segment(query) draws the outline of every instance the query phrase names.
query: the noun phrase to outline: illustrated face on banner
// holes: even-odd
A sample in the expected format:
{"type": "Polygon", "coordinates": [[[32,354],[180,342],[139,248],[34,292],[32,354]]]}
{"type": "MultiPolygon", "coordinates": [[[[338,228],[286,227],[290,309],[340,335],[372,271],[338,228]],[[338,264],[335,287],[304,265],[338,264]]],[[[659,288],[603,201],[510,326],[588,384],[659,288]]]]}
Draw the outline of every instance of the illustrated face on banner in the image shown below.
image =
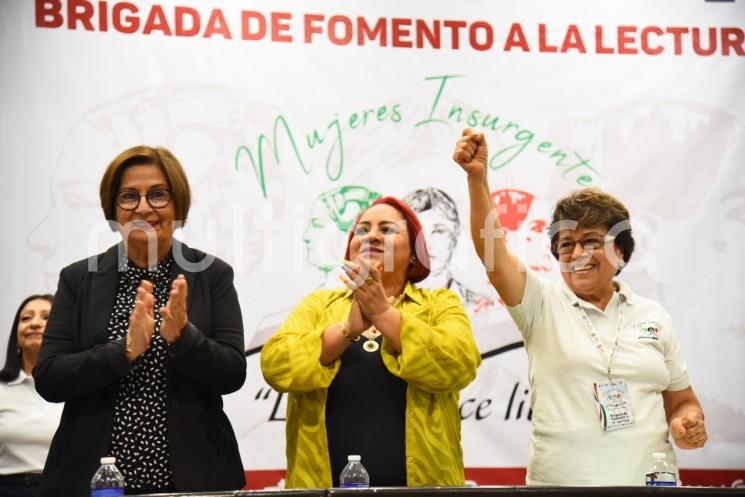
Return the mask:
{"type": "Polygon", "coordinates": [[[44,276],[45,290],[53,292],[56,288],[59,271],[65,266],[88,255],[88,241],[90,237],[101,238],[101,244],[118,242],[121,238],[111,231],[106,222],[98,198],[98,183],[108,162],[115,157],[120,150],[109,149],[105,140],[90,139],[90,149],[87,154],[98,159],[88,159],[85,164],[79,159],[83,154],[86,142],[92,137],[100,136],[100,130],[91,122],[85,120],[77,125],[68,139],[60,161],[50,180],[51,202],[49,209],[44,216],[29,234],[27,241],[29,248],[40,256],[42,260],[40,268],[44,276]],[[69,254],[76,254],[72,259],[69,254]]]}
{"type": "Polygon", "coordinates": [[[437,276],[448,270],[457,241],[457,228],[455,224],[443,214],[439,211],[435,209],[429,209],[418,214],[419,219],[422,224],[425,235],[431,263],[431,275],[437,276]]]}
{"type": "Polygon", "coordinates": [[[479,314],[494,308],[495,304],[494,300],[474,289],[454,275],[451,263],[457,244],[460,227],[460,221],[457,206],[449,194],[439,188],[420,188],[405,195],[402,200],[416,212],[421,223],[431,261],[431,275],[421,283],[431,288],[444,287],[452,290],[459,295],[465,307],[473,314],[479,314]]]}
{"type": "MultiPolygon", "coordinates": [[[[324,283],[326,283],[328,275],[338,267],[342,258],[348,234],[357,216],[369,206],[380,194],[360,185],[346,185],[323,193],[316,198],[312,205],[306,230],[303,235],[303,240],[306,250],[306,260],[308,264],[320,270],[324,275],[324,283]]],[[[328,282],[335,285],[337,282],[328,282]]]]}
{"type": "Polygon", "coordinates": [[[492,192],[492,198],[497,210],[498,216],[502,227],[505,231],[505,238],[510,249],[527,265],[536,272],[547,273],[553,271],[553,257],[550,250],[550,242],[546,234],[547,221],[540,217],[541,213],[537,207],[539,203],[533,194],[525,191],[514,189],[500,189],[492,192]]]}
{"type": "Polygon", "coordinates": [[[435,278],[445,273],[450,273],[449,267],[457,241],[459,230],[459,217],[456,204],[450,196],[442,190],[434,188],[421,188],[413,191],[405,195],[402,200],[412,208],[417,215],[422,225],[430,257],[431,271],[431,277],[435,278]]]}
{"type": "Polygon", "coordinates": [[[664,99],[660,100],[650,99],[630,102],[587,119],[561,120],[554,125],[554,138],[558,142],[593,156],[596,164],[602,164],[605,181],[619,197],[633,203],[638,214],[639,209],[653,211],[669,220],[681,220],[697,210],[715,182],[730,144],[735,142],[742,129],[736,118],[722,109],[690,101],[664,99]],[[664,185],[667,191],[686,192],[674,202],[659,202],[659,192],[645,185],[664,185]],[[655,146],[638,146],[640,136],[655,146]],[[673,174],[667,164],[674,164],[673,174]]]}
{"type": "Polygon", "coordinates": [[[307,228],[303,235],[303,241],[306,247],[306,259],[309,264],[324,273],[329,273],[338,262],[338,248],[344,239],[344,233],[337,224],[330,219],[329,213],[326,205],[318,200],[312,206],[307,228]]]}
{"type": "MultiPolygon", "coordinates": [[[[119,101],[101,105],[83,115],[70,131],[56,169],[50,181],[52,203],[47,213],[30,234],[27,243],[41,258],[47,289],[54,290],[60,268],[76,260],[68,254],[81,258],[101,251],[120,239],[108,227],[99,204],[98,185],[107,164],[124,149],[141,144],[166,147],[179,159],[186,171],[192,191],[192,208],[183,234],[189,243],[206,251],[233,261],[236,273],[250,273],[260,260],[263,234],[271,231],[261,223],[271,223],[271,218],[264,221],[256,213],[266,208],[274,209],[274,217],[281,217],[285,204],[281,194],[267,201],[260,198],[253,178],[234,169],[235,150],[255,128],[271,118],[274,112],[267,105],[254,103],[241,94],[221,87],[194,85],[172,85],[125,96],[119,101]]],[[[280,191],[282,178],[275,173],[275,187],[280,191]]]]}

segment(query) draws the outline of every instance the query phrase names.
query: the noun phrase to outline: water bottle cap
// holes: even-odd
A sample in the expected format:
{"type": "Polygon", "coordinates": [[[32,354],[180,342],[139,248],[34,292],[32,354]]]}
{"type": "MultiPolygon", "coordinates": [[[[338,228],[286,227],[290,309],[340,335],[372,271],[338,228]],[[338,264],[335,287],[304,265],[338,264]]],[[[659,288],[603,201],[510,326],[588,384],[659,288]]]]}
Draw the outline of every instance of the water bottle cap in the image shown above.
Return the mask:
{"type": "Polygon", "coordinates": [[[654,452],[652,455],[654,459],[664,459],[666,458],[666,454],[662,452],[654,452]]]}
{"type": "Polygon", "coordinates": [[[353,462],[357,462],[361,461],[361,456],[359,455],[348,455],[348,461],[353,462]]]}
{"type": "Polygon", "coordinates": [[[116,458],[114,457],[103,457],[100,459],[100,463],[103,464],[115,464],[116,460],[116,458]]]}

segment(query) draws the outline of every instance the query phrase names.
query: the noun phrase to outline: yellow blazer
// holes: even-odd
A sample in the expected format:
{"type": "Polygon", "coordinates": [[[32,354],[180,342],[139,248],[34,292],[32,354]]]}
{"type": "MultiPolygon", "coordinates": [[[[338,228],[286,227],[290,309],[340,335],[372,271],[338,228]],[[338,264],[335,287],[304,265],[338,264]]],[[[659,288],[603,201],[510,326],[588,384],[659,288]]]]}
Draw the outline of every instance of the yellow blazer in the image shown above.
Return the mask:
{"type": "MultiPolygon", "coordinates": [[[[398,355],[384,337],[381,350],[384,365],[389,371],[407,382],[405,431],[407,482],[409,486],[451,486],[464,484],[463,459],[461,444],[461,427],[458,406],[459,392],[475,378],[481,358],[474,340],[469,319],[457,295],[446,289],[429,290],[417,288],[407,282],[399,309],[402,316],[400,334],[402,353],[398,355]]],[[[286,424],[287,488],[326,488],[332,486],[332,481],[325,423],[325,408],[328,388],[342,364],[340,358],[327,367],[320,364],[321,335],[328,326],[346,320],[352,301],[352,292],[346,289],[316,291],[305,298],[293,311],[274,336],[264,345],[261,355],[261,365],[264,378],[276,391],[288,393],[286,424]]]]}

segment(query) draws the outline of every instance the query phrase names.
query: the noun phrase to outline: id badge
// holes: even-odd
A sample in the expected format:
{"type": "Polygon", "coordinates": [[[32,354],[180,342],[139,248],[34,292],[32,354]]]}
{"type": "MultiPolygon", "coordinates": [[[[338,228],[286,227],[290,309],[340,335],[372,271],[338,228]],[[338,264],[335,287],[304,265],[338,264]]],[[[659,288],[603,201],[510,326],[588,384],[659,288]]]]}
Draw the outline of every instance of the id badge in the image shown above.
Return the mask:
{"type": "Polygon", "coordinates": [[[600,421],[602,430],[606,432],[626,428],[634,424],[634,419],[631,404],[630,396],[624,380],[620,379],[616,379],[606,383],[593,383],[593,389],[594,395],[598,408],[600,421]]]}

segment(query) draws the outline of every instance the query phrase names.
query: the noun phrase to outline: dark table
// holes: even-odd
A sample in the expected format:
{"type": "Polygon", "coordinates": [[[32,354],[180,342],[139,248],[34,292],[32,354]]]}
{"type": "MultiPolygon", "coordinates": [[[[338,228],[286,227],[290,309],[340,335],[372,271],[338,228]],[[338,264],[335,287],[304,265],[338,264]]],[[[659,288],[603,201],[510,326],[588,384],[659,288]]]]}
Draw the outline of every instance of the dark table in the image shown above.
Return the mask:
{"type": "Polygon", "coordinates": [[[220,492],[164,494],[149,494],[150,496],[167,497],[346,497],[495,497],[511,496],[520,497],[631,497],[642,496],[646,497],[709,496],[726,496],[745,495],[745,488],[713,487],[605,487],[549,487],[527,486],[505,487],[476,486],[472,487],[420,487],[412,488],[400,487],[390,488],[344,489],[339,488],[300,490],[263,490],[220,492]]]}

